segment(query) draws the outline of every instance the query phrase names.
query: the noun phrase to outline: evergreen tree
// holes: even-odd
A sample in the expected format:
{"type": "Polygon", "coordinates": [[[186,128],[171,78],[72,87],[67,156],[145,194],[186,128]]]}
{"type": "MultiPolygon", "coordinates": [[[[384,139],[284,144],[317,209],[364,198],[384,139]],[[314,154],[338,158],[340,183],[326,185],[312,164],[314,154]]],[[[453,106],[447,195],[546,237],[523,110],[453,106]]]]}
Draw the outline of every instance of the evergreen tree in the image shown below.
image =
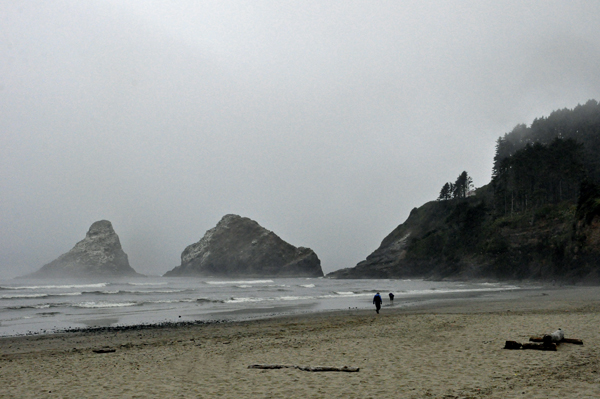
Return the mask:
{"type": "Polygon", "coordinates": [[[472,178],[468,175],[466,171],[463,171],[458,177],[454,184],[453,197],[456,198],[466,198],[468,193],[472,189],[473,185],[472,182],[472,178]]]}
{"type": "Polygon", "coordinates": [[[448,200],[452,198],[452,195],[453,187],[452,183],[446,182],[448,183],[445,183],[440,192],[438,199],[438,201],[448,200]]]}
{"type": "Polygon", "coordinates": [[[576,198],[581,181],[586,177],[586,171],[582,161],[583,146],[572,139],[563,139],[557,138],[546,146],[538,142],[529,144],[511,156],[502,160],[492,181],[497,209],[503,209],[504,213],[525,210],[576,198]]]}

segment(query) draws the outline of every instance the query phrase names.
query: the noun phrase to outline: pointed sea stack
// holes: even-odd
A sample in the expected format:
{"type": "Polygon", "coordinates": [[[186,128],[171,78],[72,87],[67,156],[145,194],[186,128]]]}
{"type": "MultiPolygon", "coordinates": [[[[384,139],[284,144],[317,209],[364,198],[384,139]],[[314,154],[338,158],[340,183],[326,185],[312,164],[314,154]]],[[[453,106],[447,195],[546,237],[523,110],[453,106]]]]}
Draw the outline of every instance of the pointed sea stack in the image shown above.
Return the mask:
{"type": "Polygon", "coordinates": [[[92,224],[84,239],[76,244],[73,249],[51,262],[43,266],[40,270],[27,276],[35,278],[75,278],[141,276],[129,265],[128,256],[122,249],[119,238],[109,221],[101,220],[92,224]]]}
{"type": "Polygon", "coordinates": [[[296,247],[284,241],[274,233],[264,228],[251,219],[230,214],[224,216],[215,228],[208,230],[200,241],[187,247],[181,255],[181,265],[166,273],[165,277],[190,276],[255,277],[322,277],[323,274],[318,256],[310,248],[296,247]]]}

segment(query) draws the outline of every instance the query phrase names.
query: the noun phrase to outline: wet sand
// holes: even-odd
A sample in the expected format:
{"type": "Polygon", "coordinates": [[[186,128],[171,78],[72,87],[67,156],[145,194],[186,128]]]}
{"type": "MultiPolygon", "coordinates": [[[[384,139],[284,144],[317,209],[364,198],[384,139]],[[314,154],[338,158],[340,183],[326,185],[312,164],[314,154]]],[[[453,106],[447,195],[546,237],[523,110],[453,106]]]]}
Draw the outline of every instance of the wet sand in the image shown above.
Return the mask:
{"type": "Polygon", "coordinates": [[[144,397],[257,398],[424,398],[600,398],[600,287],[575,288],[553,288],[497,294],[493,296],[472,298],[451,298],[440,304],[421,303],[412,307],[390,306],[387,299],[379,316],[372,310],[352,310],[279,317],[261,320],[121,331],[80,332],[0,339],[0,397],[29,398],[59,397],[64,398],[144,397]],[[551,332],[561,327],[566,337],[583,339],[584,345],[560,344],[557,352],[502,349],[506,340],[525,342],[532,336],[551,332]],[[250,364],[279,364],[305,366],[359,367],[359,372],[312,372],[289,368],[271,370],[249,369],[250,364]],[[111,350],[107,353],[95,353],[97,349],[111,350]]]}

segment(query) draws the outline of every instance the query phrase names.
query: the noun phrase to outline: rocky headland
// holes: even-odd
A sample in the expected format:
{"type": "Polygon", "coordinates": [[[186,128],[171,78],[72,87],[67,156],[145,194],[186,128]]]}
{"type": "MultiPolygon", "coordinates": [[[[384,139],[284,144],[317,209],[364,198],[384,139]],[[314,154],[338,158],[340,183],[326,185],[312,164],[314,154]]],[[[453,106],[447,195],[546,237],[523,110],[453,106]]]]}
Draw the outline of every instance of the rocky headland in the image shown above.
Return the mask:
{"type": "Polygon", "coordinates": [[[83,240],[79,241],[70,251],[62,255],[55,260],[45,265],[39,270],[25,277],[42,278],[71,278],[110,277],[141,276],[129,265],[128,256],[123,250],[118,236],[114,230],[110,221],[102,220],[92,224],[83,240]]]}
{"type": "Polygon", "coordinates": [[[429,202],[411,212],[407,220],[385,237],[380,246],[363,261],[351,268],[341,269],[328,274],[330,278],[400,278],[461,279],[536,280],[561,282],[571,284],[600,284],[600,194],[579,202],[567,201],[514,215],[496,217],[491,202],[490,187],[484,186],[473,196],[467,199],[429,202]]]}
{"type": "Polygon", "coordinates": [[[579,105],[572,110],[565,109],[553,112],[550,116],[537,119],[530,126],[518,125],[509,133],[498,139],[491,182],[475,190],[469,189],[472,182],[464,171],[454,183],[447,183],[442,187],[439,198],[412,210],[407,220],[391,232],[374,252],[354,267],[339,270],[326,275],[333,278],[404,278],[532,280],[579,284],[600,284],[600,161],[600,104],[593,99],[583,105],[579,105]]]}
{"type": "Polygon", "coordinates": [[[181,264],[165,274],[166,277],[189,276],[254,277],[323,277],[320,261],[314,251],[308,248],[294,246],[284,241],[274,233],[260,226],[256,221],[236,215],[230,214],[224,216],[215,227],[207,231],[201,240],[186,247],[181,256],[181,264]]]}

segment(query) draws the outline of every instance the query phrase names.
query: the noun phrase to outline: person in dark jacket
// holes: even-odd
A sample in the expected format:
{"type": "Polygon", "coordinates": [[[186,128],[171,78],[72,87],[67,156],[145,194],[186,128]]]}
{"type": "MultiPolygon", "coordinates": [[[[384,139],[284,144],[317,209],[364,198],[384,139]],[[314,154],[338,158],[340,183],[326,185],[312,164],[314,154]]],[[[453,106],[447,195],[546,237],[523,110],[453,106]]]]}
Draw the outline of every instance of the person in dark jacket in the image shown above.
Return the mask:
{"type": "Polygon", "coordinates": [[[375,304],[377,314],[379,314],[379,310],[381,309],[382,299],[379,292],[377,292],[373,299],[373,303],[375,304]]]}
{"type": "Polygon", "coordinates": [[[394,298],[394,294],[390,292],[389,295],[390,302],[393,303],[394,298]]]}

